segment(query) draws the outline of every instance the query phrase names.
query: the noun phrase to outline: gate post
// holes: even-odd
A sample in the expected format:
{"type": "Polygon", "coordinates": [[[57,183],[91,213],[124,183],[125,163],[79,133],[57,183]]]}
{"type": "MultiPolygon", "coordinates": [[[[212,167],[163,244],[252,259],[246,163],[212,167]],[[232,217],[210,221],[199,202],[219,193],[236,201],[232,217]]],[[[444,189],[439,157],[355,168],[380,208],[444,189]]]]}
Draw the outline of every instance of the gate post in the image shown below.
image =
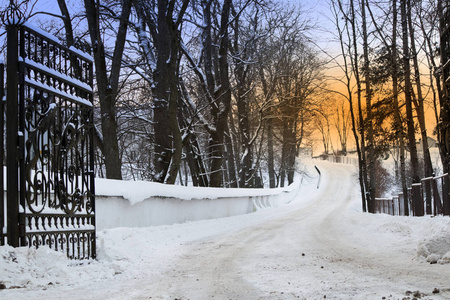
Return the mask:
{"type": "Polygon", "coordinates": [[[6,147],[7,169],[7,236],[9,245],[15,247],[19,247],[19,205],[18,192],[19,188],[18,183],[18,139],[19,135],[18,128],[18,85],[19,81],[18,70],[18,28],[17,24],[9,24],[7,27],[7,86],[6,113],[6,139],[7,143],[6,147]]]}
{"type": "Polygon", "coordinates": [[[413,206],[413,215],[416,216],[424,216],[423,193],[422,195],[422,185],[419,183],[417,183],[412,185],[412,199],[413,203],[412,208],[413,206]]]}
{"type": "MultiPolygon", "coordinates": [[[[433,199],[434,207],[433,205],[434,214],[435,216],[441,214],[443,214],[442,204],[441,199],[438,188],[437,180],[441,180],[441,183],[443,183],[443,181],[440,177],[439,179],[435,178],[434,178],[432,182],[433,195],[433,199]]],[[[443,189],[443,184],[441,184],[441,185],[443,189]]]]}
{"type": "MultiPolygon", "coordinates": [[[[432,213],[432,205],[431,186],[431,181],[434,179],[430,178],[425,179],[427,180],[422,180],[422,186],[425,191],[425,199],[426,213],[427,215],[431,215],[432,213]]],[[[423,198],[423,195],[422,196],[423,198]]]]}

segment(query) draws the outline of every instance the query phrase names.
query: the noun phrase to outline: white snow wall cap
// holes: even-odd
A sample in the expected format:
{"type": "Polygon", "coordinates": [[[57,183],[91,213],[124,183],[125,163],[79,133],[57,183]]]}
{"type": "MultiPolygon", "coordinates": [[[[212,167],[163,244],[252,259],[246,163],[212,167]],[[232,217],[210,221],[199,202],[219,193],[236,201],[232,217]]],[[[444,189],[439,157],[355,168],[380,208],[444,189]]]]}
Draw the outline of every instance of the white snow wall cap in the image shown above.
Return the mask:
{"type": "Polygon", "coordinates": [[[96,196],[115,196],[122,197],[128,200],[132,205],[143,201],[151,197],[172,198],[183,200],[204,199],[232,198],[245,197],[270,196],[278,195],[287,192],[293,191],[300,184],[300,180],[297,180],[292,184],[285,188],[265,189],[241,188],[220,188],[198,187],[189,187],[163,184],[159,183],[142,181],[126,181],[97,178],[95,180],[96,192],[96,196]]]}

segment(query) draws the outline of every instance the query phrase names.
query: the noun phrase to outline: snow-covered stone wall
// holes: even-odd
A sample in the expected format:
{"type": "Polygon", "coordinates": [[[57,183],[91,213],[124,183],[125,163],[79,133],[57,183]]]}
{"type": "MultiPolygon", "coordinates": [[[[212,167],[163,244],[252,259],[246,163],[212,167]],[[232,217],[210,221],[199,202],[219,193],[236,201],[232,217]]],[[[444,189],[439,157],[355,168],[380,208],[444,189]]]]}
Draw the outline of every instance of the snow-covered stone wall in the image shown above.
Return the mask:
{"type": "Polygon", "coordinates": [[[96,179],[96,224],[97,230],[120,227],[143,227],[159,225],[164,225],[224,217],[250,213],[263,208],[279,206],[291,202],[296,195],[300,186],[299,180],[286,188],[270,189],[231,189],[188,187],[167,185],[149,182],[108,180],[104,179],[96,179]]]}

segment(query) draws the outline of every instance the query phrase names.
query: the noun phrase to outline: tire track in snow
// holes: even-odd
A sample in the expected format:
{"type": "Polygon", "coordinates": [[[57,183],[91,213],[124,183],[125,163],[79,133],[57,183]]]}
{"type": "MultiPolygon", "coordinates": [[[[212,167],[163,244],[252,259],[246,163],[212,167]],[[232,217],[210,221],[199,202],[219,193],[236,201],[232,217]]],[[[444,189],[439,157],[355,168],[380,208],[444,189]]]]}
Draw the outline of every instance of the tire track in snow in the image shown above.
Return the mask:
{"type": "Polygon", "coordinates": [[[310,288],[310,282],[303,286],[305,276],[299,276],[302,269],[311,274],[311,268],[320,269],[313,255],[306,259],[302,259],[301,248],[310,253],[319,252],[312,243],[313,239],[309,233],[317,218],[315,214],[321,214],[323,209],[328,205],[328,198],[321,196],[324,191],[320,190],[316,194],[317,199],[305,208],[291,212],[278,219],[215,238],[193,243],[186,249],[185,254],[176,261],[170,271],[164,274],[158,284],[157,290],[149,294],[157,295],[161,298],[174,297],[181,299],[260,299],[291,298],[296,299],[302,295],[302,289],[306,287],[310,288]],[[313,251],[309,251],[312,245],[313,251]]]}
{"type": "MultiPolygon", "coordinates": [[[[237,232],[198,242],[191,243],[186,249],[185,254],[173,264],[177,266],[170,272],[163,275],[163,283],[158,290],[157,295],[162,293],[183,299],[317,299],[325,297],[329,299],[401,299],[405,296],[406,290],[420,290],[429,294],[435,286],[444,286],[449,277],[441,275],[442,266],[432,266],[413,261],[402,253],[397,254],[382,252],[378,253],[361,241],[355,241],[348,229],[352,220],[345,220],[347,211],[354,197],[355,186],[354,170],[352,166],[323,163],[321,169],[324,174],[324,181],[320,190],[310,196],[316,198],[309,206],[296,210],[275,220],[247,228],[237,232]]],[[[441,294],[427,299],[444,299],[449,295],[441,294]]]]}

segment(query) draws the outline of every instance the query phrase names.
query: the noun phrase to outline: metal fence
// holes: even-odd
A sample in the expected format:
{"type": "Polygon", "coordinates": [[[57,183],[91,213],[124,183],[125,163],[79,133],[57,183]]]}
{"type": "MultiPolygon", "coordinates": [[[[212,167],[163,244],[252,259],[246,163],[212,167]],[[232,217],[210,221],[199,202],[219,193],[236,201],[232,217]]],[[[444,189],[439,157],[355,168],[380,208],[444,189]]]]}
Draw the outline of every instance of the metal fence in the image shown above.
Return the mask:
{"type": "Polygon", "coordinates": [[[358,158],[354,157],[350,157],[341,155],[333,155],[329,154],[331,155],[321,155],[317,157],[314,158],[316,158],[329,161],[330,162],[346,164],[358,165],[358,158]]]}
{"type": "Polygon", "coordinates": [[[6,127],[6,156],[2,153],[2,160],[6,159],[6,174],[0,173],[2,183],[6,178],[6,192],[2,184],[0,220],[2,245],[39,247],[44,246],[63,251],[71,258],[83,259],[94,258],[96,253],[95,234],[94,146],[93,141],[93,63],[91,57],[72,47],[68,48],[60,44],[58,39],[30,24],[11,21],[7,26],[7,81],[6,114],[0,109],[2,129],[6,127]]]}
{"type": "MultiPolygon", "coordinates": [[[[408,203],[405,208],[404,195],[401,193],[391,198],[375,198],[375,213],[383,213],[393,215],[410,215],[414,216],[435,215],[450,215],[449,182],[449,174],[445,174],[440,176],[427,178],[422,179],[420,183],[414,184],[409,188],[407,197],[408,203]]],[[[343,156],[329,155],[320,156],[320,158],[331,162],[357,165],[357,159],[343,156]]]]}
{"type": "Polygon", "coordinates": [[[379,198],[375,199],[375,212],[393,215],[411,215],[415,216],[434,215],[450,215],[449,182],[449,174],[445,174],[440,176],[426,178],[422,179],[420,183],[413,184],[408,190],[408,204],[405,208],[403,192],[397,196],[389,199],[385,198],[379,198]]]}

